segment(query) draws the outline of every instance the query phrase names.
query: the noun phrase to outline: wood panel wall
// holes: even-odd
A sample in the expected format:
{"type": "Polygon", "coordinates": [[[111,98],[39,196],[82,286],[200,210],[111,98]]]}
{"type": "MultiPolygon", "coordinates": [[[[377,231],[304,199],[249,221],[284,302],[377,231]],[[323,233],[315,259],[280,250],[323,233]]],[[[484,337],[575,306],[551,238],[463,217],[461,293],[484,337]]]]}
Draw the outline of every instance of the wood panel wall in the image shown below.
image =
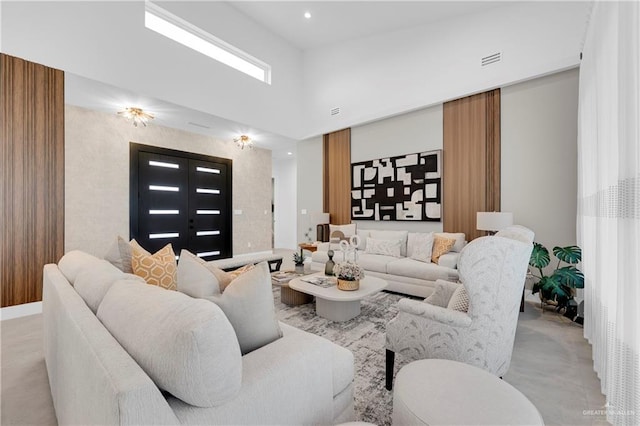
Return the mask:
{"type": "Polygon", "coordinates": [[[444,232],[465,232],[468,242],[487,233],[476,230],[476,213],[480,211],[500,211],[500,89],[491,91],[444,103],[443,118],[443,226],[444,232]]]}
{"type": "Polygon", "coordinates": [[[323,211],[330,213],[330,220],[332,224],[349,224],[351,221],[351,170],[350,143],[351,132],[349,128],[323,135],[323,211]]]}
{"type": "Polygon", "coordinates": [[[0,86],[1,90],[0,115],[2,195],[2,248],[0,258],[1,305],[4,307],[42,300],[42,273],[44,264],[57,262],[64,253],[64,72],[3,54],[0,54],[0,86]]]}

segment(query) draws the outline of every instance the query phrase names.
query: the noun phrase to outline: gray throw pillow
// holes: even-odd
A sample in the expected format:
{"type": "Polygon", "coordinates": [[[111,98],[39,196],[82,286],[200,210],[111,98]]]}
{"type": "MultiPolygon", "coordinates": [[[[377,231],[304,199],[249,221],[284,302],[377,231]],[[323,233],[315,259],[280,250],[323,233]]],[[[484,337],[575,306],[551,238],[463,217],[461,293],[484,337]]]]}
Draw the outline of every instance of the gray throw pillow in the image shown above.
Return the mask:
{"type": "Polygon", "coordinates": [[[283,335],[276,317],[269,267],[266,262],[262,262],[233,280],[221,295],[215,295],[207,298],[215,303],[222,309],[234,328],[243,355],[255,350],[276,340],[283,335]]]}

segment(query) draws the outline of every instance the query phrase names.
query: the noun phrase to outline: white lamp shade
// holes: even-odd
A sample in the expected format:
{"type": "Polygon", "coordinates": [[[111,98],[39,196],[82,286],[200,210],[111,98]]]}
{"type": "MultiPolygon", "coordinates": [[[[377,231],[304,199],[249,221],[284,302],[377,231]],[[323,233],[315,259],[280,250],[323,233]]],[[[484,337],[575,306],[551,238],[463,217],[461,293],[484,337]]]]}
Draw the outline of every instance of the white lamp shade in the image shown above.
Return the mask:
{"type": "Polygon", "coordinates": [[[513,213],[509,212],[477,212],[477,224],[476,228],[479,230],[490,231],[498,231],[513,224],[513,213]]]}
{"type": "Polygon", "coordinates": [[[316,224],[329,224],[330,222],[330,213],[325,213],[317,212],[312,214],[312,222],[316,224]]]}

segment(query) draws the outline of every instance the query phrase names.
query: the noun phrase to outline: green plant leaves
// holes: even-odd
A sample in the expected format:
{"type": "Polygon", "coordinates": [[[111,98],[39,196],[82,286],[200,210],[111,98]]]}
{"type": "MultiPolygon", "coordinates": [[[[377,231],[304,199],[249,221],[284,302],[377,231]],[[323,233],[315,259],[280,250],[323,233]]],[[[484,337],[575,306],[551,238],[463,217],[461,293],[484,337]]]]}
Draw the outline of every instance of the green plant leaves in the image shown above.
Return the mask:
{"type": "Polygon", "coordinates": [[[529,265],[533,267],[541,269],[547,266],[550,262],[550,256],[549,252],[542,244],[534,242],[533,250],[529,261],[529,265]]]}
{"type": "Polygon", "coordinates": [[[563,247],[557,246],[553,248],[553,253],[559,261],[551,275],[547,276],[543,269],[549,265],[551,260],[549,252],[542,244],[534,242],[534,245],[529,264],[531,266],[538,269],[540,274],[540,280],[533,285],[532,294],[539,292],[543,301],[551,301],[557,304],[558,310],[564,308],[569,301],[573,299],[574,288],[584,288],[584,274],[574,266],[581,261],[581,251],[580,247],[574,245],[563,247]],[[561,261],[570,265],[568,266],[560,267],[561,261]]]}
{"type": "Polygon", "coordinates": [[[581,250],[579,246],[571,245],[573,246],[559,247],[557,246],[553,248],[553,252],[556,257],[560,260],[566,263],[571,264],[578,264],[581,260],[581,250]]]}
{"type": "Polygon", "coordinates": [[[583,273],[574,266],[567,266],[558,269],[554,272],[552,276],[556,279],[559,284],[564,285],[570,288],[584,288],[584,277],[583,273]]]}

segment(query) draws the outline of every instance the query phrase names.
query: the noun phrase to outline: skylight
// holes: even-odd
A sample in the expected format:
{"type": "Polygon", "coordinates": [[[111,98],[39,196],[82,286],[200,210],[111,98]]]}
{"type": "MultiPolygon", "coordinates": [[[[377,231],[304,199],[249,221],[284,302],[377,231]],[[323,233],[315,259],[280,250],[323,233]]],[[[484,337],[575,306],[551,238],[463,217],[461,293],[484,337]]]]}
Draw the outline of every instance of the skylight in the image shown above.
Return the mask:
{"type": "Polygon", "coordinates": [[[271,67],[265,63],[222,40],[214,36],[158,6],[148,1],[145,4],[145,27],[209,57],[268,84],[271,84],[271,67]]]}

